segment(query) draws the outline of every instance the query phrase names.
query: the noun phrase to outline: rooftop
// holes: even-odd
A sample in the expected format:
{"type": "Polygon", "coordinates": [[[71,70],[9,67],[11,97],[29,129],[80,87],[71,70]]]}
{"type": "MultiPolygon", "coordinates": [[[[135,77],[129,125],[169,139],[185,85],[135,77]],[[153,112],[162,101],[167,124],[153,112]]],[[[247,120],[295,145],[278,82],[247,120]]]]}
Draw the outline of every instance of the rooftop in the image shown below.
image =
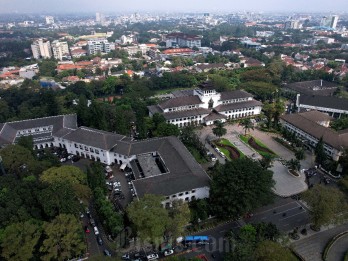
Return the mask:
{"type": "Polygon", "coordinates": [[[308,105],[316,107],[330,108],[340,110],[348,111],[348,99],[335,97],[333,96],[316,96],[300,95],[299,102],[304,105],[308,105]]]}
{"type": "Polygon", "coordinates": [[[159,107],[163,109],[179,107],[185,106],[202,104],[203,103],[198,96],[184,96],[180,97],[169,99],[160,103],[159,106],[159,107]]]}
{"type": "Polygon", "coordinates": [[[299,93],[310,95],[331,96],[332,96],[337,89],[338,85],[338,84],[335,83],[322,80],[314,80],[312,81],[308,81],[291,83],[284,86],[284,88],[290,89],[299,93]]]}
{"type": "Polygon", "coordinates": [[[254,106],[262,106],[262,102],[261,102],[254,100],[249,100],[251,101],[239,102],[232,103],[220,105],[213,109],[216,110],[214,111],[220,112],[237,109],[242,108],[246,108],[254,106]]]}

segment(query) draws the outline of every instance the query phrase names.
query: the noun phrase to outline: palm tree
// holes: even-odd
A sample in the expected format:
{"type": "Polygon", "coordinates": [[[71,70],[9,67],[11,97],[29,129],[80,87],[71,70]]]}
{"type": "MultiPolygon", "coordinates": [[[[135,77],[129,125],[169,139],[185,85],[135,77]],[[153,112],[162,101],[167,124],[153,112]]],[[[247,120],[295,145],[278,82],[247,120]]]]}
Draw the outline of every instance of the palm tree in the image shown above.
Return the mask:
{"type": "Polygon", "coordinates": [[[213,124],[216,126],[212,129],[214,135],[215,135],[219,138],[227,133],[227,131],[224,127],[222,122],[221,121],[217,121],[213,124]]]}
{"type": "Polygon", "coordinates": [[[254,130],[254,125],[249,118],[245,118],[247,119],[243,119],[240,121],[240,125],[242,125],[244,130],[245,130],[245,137],[248,131],[249,132],[251,129],[254,130]]]}
{"type": "Polygon", "coordinates": [[[287,162],[288,168],[290,169],[299,171],[301,167],[300,162],[300,161],[296,159],[292,159],[288,161],[287,162]]]}

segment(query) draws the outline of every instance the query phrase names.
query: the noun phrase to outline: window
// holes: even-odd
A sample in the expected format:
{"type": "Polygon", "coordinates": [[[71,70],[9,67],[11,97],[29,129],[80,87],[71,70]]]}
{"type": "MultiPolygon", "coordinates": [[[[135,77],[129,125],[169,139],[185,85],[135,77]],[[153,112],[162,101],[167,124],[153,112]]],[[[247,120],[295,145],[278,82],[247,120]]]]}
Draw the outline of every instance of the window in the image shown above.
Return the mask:
{"type": "Polygon", "coordinates": [[[79,145],[79,148],[82,149],[83,149],[82,145],[79,145]]]}
{"type": "Polygon", "coordinates": [[[74,144],[75,148],[78,148],[78,145],[76,143],[74,144]]]}
{"type": "Polygon", "coordinates": [[[167,196],[166,198],[168,201],[169,197],[169,196],[167,196]]]}
{"type": "Polygon", "coordinates": [[[96,148],[95,150],[95,153],[98,154],[99,154],[99,152],[96,148]]]}
{"type": "Polygon", "coordinates": [[[183,193],[180,193],[179,196],[183,196],[183,193]]]}
{"type": "Polygon", "coordinates": [[[93,148],[90,148],[90,152],[94,152],[93,148]]]}
{"type": "Polygon", "coordinates": [[[197,190],[192,190],[192,193],[195,193],[196,191],[197,190]]]}
{"type": "Polygon", "coordinates": [[[190,193],[189,192],[185,192],[186,195],[190,193]]]}
{"type": "Polygon", "coordinates": [[[176,195],[172,195],[172,198],[176,198],[176,195]]]}

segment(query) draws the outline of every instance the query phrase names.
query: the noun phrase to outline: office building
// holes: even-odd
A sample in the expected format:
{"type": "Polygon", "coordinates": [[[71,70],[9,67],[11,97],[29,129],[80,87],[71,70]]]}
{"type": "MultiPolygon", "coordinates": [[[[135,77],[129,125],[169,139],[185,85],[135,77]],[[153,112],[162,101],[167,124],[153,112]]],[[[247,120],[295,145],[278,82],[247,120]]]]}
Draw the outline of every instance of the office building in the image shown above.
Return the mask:
{"type": "Polygon", "coordinates": [[[34,58],[37,59],[43,58],[44,59],[48,59],[52,57],[52,54],[51,45],[49,41],[44,41],[43,39],[39,39],[35,41],[34,42],[31,46],[32,51],[33,55],[34,58]]]}
{"type": "Polygon", "coordinates": [[[338,15],[329,15],[331,16],[326,16],[322,17],[320,24],[322,27],[326,27],[334,29],[336,29],[339,17],[338,15]]]}
{"type": "Polygon", "coordinates": [[[106,39],[92,39],[94,40],[89,40],[87,44],[88,50],[88,54],[90,55],[94,55],[100,53],[108,53],[111,51],[110,44],[106,39]]]}
{"type": "Polygon", "coordinates": [[[69,51],[68,43],[66,42],[60,42],[57,40],[56,40],[52,42],[52,50],[54,58],[58,60],[69,59],[71,58],[69,51]]]}
{"type": "Polygon", "coordinates": [[[285,24],[285,29],[299,29],[301,25],[299,21],[297,20],[290,20],[292,21],[287,21],[285,24]]]}
{"type": "Polygon", "coordinates": [[[255,116],[261,113],[262,103],[253,99],[252,95],[242,90],[228,91],[218,93],[215,89],[209,82],[201,84],[198,89],[190,90],[176,91],[172,93],[172,98],[164,101],[156,105],[148,106],[149,112],[149,116],[151,117],[156,113],[162,114],[168,123],[181,127],[200,124],[211,125],[216,121],[220,121],[224,122],[228,119],[238,119],[255,116]]]}
{"type": "Polygon", "coordinates": [[[182,33],[170,33],[172,34],[168,34],[165,39],[166,45],[167,48],[174,47],[190,47],[188,48],[197,47],[201,47],[201,39],[199,36],[195,35],[190,35],[182,33]]]}
{"type": "Polygon", "coordinates": [[[52,16],[46,16],[45,18],[47,26],[48,25],[54,24],[54,17],[52,16]]]}
{"type": "Polygon", "coordinates": [[[173,136],[169,137],[156,138],[139,141],[134,141],[125,136],[113,133],[81,126],[77,127],[77,117],[74,113],[73,115],[64,115],[5,123],[0,123],[0,148],[9,144],[16,144],[19,138],[23,136],[32,136],[35,149],[41,149],[49,147],[57,147],[66,149],[68,153],[109,165],[114,164],[119,164],[122,170],[128,167],[133,173],[135,180],[131,181],[134,188],[135,196],[141,197],[147,194],[161,195],[165,197],[163,204],[169,206],[173,200],[180,199],[188,202],[195,199],[209,198],[209,190],[210,178],[178,138],[173,136]]]}

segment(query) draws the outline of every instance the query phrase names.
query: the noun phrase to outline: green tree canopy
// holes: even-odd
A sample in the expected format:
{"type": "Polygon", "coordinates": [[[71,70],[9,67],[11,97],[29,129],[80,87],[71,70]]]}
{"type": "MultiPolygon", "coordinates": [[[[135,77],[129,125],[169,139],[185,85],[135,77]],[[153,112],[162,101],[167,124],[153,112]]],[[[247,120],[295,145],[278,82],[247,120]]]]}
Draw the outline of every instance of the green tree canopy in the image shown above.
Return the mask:
{"type": "Polygon", "coordinates": [[[229,162],[217,169],[213,176],[210,193],[211,193],[211,198],[215,211],[218,216],[231,217],[235,218],[246,213],[259,206],[269,203],[272,198],[272,188],[274,184],[272,171],[263,169],[259,163],[248,158],[242,158],[229,162]]]}
{"type": "Polygon", "coordinates": [[[255,261],[280,261],[278,260],[287,261],[294,261],[298,260],[291,252],[290,250],[282,246],[278,243],[273,241],[267,240],[265,240],[258,244],[254,254],[255,256],[255,261]]]}
{"type": "Polygon", "coordinates": [[[25,261],[33,259],[35,248],[38,243],[42,233],[42,230],[40,222],[33,220],[29,220],[29,221],[17,223],[14,223],[6,227],[3,232],[1,246],[2,250],[1,255],[7,260],[25,261]]]}
{"type": "Polygon", "coordinates": [[[29,136],[22,136],[17,140],[17,144],[27,149],[32,152],[34,147],[33,139],[31,135],[29,136]]]}
{"type": "Polygon", "coordinates": [[[176,237],[182,236],[185,230],[185,226],[189,223],[191,215],[190,210],[190,209],[187,203],[181,200],[176,200],[172,202],[172,208],[169,209],[169,215],[170,219],[167,226],[167,231],[171,234],[173,239],[178,238],[176,237]]]}
{"type": "Polygon", "coordinates": [[[214,135],[215,135],[220,138],[221,137],[227,133],[227,131],[222,122],[221,121],[217,121],[213,124],[216,126],[212,129],[214,135]]]}
{"type": "Polygon", "coordinates": [[[337,189],[317,184],[311,189],[304,193],[303,199],[306,201],[310,208],[310,213],[313,224],[317,227],[339,221],[346,216],[347,212],[347,204],[344,193],[337,189]]]}
{"type": "Polygon", "coordinates": [[[135,226],[139,237],[144,241],[150,240],[153,242],[158,242],[158,239],[162,238],[166,229],[169,219],[168,213],[161,203],[164,198],[160,196],[148,194],[141,198],[137,201],[133,201],[127,208],[127,213],[129,218],[135,226]]]}
{"type": "Polygon", "coordinates": [[[65,165],[60,167],[53,167],[43,172],[41,176],[40,175],[40,180],[49,184],[60,183],[62,182],[70,184],[73,188],[77,196],[81,199],[87,200],[91,196],[91,192],[87,184],[87,175],[77,167],[65,165]]]}
{"type": "Polygon", "coordinates": [[[324,149],[324,145],[323,138],[321,137],[316,145],[315,150],[315,159],[318,164],[324,164],[327,158],[327,156],[324,149]]]}
{"type": "Polygon", "coordinates": [[[80,255],[87,249],[83,240],[83,231],[81,225],[79,221],[75,216],[67,214],[60,214],[53,220],[49,223],[45,223],[43,227],[44,228],[45,238],[41,247],[40,251],[43,255],[42,260],[66,260],[80,255]]]}
{"type": "Polygon", "coordinates": [[[242,119],[239,124],[242,126],[243,126],[243,128],[245,131],[245,136],[250,130],[254,130],[254,124],[252,123],[250,118],[245,118],[247,119],[242,119]]]}

